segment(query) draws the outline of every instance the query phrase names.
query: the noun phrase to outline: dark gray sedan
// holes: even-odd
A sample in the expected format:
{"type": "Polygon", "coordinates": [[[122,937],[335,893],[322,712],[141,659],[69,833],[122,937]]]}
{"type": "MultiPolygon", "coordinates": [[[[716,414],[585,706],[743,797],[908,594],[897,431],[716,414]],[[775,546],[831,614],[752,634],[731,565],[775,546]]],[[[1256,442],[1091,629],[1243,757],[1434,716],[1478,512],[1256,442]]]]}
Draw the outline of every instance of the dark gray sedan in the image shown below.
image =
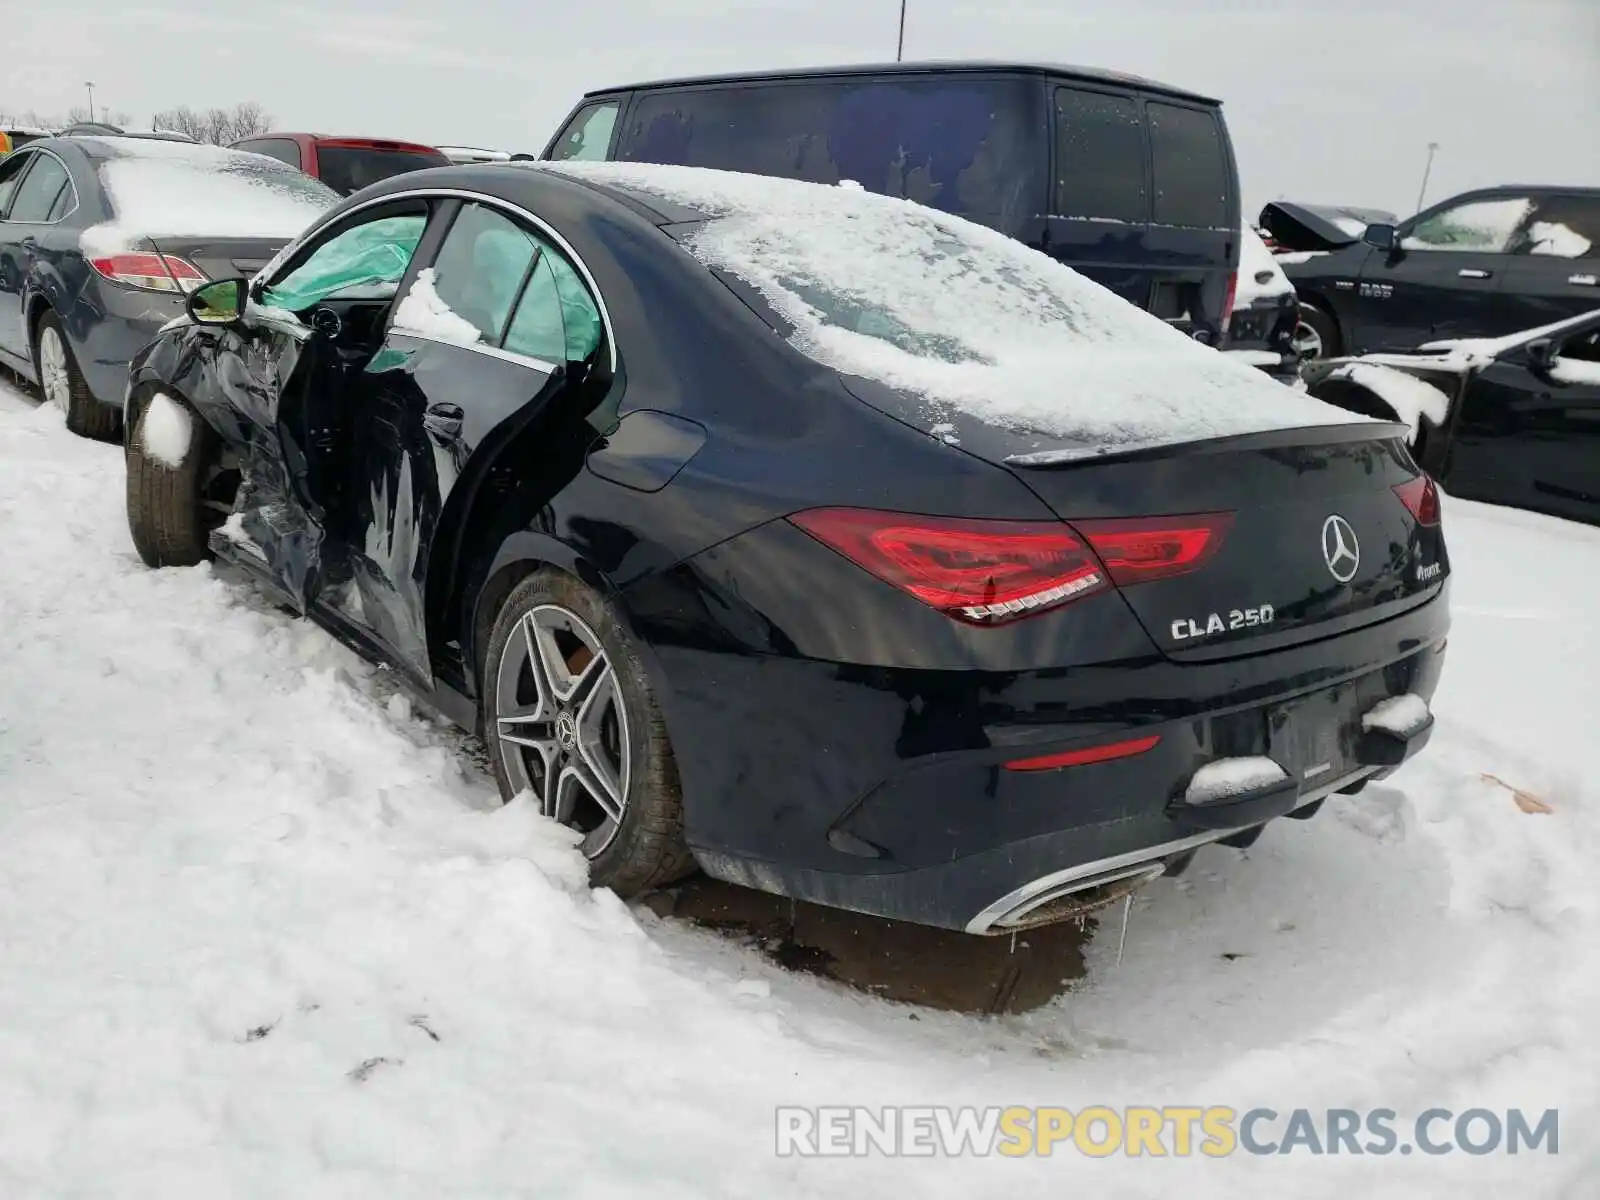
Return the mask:
{"type": "Polygon", "coordinates": [[[129,360],[166,322],[182,314],[185,294],[209,279],[250,275],[339,198],[328,187],[273,159],[249,153],[137,136],[63,136],[38,140],[0,161],[0,363],[39,384],[48,400],[64,409],[69,429],[88,437],[112,437],[118,429],[129,360]]]}

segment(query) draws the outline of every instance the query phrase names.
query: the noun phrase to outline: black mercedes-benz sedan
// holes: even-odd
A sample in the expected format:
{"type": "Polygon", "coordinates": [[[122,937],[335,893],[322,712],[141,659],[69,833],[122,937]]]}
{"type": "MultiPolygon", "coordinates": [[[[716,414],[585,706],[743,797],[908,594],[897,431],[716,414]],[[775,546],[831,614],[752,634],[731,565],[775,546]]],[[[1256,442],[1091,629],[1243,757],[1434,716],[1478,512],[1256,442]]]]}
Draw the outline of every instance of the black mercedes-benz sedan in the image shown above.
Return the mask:
{"type": "Polygon", "coordinates": [[[676,166],[511,163],[415,172],[353,195],[253,277],[200,286],[188,313],[133,362],[127,408],[128,514],[136,547],[151,566],[225,559],[485,739],[504,800],[532,804],[574,831],[595,883],[629,896],[692,871],[844,908],[988,934],[1061,919],[1184,865],[1204,843],[1248,844],[1272,818],[1310,816],[1324,799],[1389,773],[1428,739],[1447,630],[1448,563],[1434,487],[1410,457],[1403,427],[1335,409],[1216,354],[1038,252],[966,220],[859,190],[676,166]]]}
{"type": "Polygon", "coordinates": [[[37,139],[0,162],[0,363],[39,384],[47,399],[65,411],[68,428],[87,437],[115,436],[131,357],[167,322],[184,314],[184,296],[204,281],[255,270],[338,199],[327,187],[268,157],[199,145],[175,135],[121,135],[111,126],[105,132],[37,139]]]}

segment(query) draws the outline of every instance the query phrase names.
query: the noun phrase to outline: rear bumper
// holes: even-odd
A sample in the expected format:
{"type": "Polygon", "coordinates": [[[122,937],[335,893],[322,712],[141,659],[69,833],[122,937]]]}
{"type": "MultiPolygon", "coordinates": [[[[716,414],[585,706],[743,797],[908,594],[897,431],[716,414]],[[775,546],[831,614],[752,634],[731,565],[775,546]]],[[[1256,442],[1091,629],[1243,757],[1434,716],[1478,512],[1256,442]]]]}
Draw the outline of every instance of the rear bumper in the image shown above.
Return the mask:
{"type": "Polygon", "coordinates": [[[1361,717],[1382,700],[1410,693],[1431,701],[1442,670],[1448,599],[1443,592],[1428,604],[1377,626],[1277,652],[1204,664],[1145,661],[1087,669],[1016,674],[865,671],[799,660],[736,658],[694,663],[703,652],[657,648],[670,687],[660,689],[684,784],[689,840],[704,870],[726,881],[845,909],[974,932],[1008,932],[1018,908],[1039,915],[1055,897],[1098,883],[1180,867],[1194,847],[1243,834],[1283,814],[1309,816],[1318,799],[1388,773],[1426,743],[1426,729],[1407,741],[1379,746],[1361,729],[1361,717]],[[1196,769],[1219,758],[1270,757],[1284,769],[1288,784],[1199,809],[1184,799],[1196,769]],[[1145,753],[1112,761],[1035,772],[1008,769],[1007,762],[1152,734],[1160,740],[1145,753]],[[708,686],[681,686],[698,673],[708,686]]]}

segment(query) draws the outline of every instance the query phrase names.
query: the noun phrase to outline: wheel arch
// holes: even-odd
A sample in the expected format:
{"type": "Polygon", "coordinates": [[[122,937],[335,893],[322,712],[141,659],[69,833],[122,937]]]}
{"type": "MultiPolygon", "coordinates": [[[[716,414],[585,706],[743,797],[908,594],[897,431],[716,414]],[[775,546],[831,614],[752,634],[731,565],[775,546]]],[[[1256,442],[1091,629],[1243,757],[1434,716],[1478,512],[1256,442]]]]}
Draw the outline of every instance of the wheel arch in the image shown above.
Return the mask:
{"type": "MultiPolygon", "coordinates": [[[[1340,354],[1349,353],[1348,335],[1344,322],[1340,316],[1337,307],[1325,292],[1314,288],[1296,285],[1296,294],[1298,303],[1303,306],[1312,308],[1328,319],[1332,324],[1339,340],[1338,347],[1325,347],[1325,352],[1336,350],[1340,354]]],[[[1328,357],[1336,356],[1329,352],[1328,357]]]]}

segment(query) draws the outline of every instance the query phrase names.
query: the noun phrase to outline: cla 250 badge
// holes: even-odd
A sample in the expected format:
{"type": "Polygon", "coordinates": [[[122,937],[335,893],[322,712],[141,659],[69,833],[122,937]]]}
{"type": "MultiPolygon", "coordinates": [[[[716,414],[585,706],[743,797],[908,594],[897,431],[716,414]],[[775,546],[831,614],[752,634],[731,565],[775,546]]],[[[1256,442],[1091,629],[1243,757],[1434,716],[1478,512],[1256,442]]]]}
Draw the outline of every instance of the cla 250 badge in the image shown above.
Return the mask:
{"type": "Polygon", "coordinates": [[[1232,610],[1226,614],[1212,613],[1201,620],[1182,618],[1173,621],[1171,625],[1171,635],[1174,641],[1192,640],[1226,632],[1273,623],[1275,614],[1272,605],[1232,610]]]}

